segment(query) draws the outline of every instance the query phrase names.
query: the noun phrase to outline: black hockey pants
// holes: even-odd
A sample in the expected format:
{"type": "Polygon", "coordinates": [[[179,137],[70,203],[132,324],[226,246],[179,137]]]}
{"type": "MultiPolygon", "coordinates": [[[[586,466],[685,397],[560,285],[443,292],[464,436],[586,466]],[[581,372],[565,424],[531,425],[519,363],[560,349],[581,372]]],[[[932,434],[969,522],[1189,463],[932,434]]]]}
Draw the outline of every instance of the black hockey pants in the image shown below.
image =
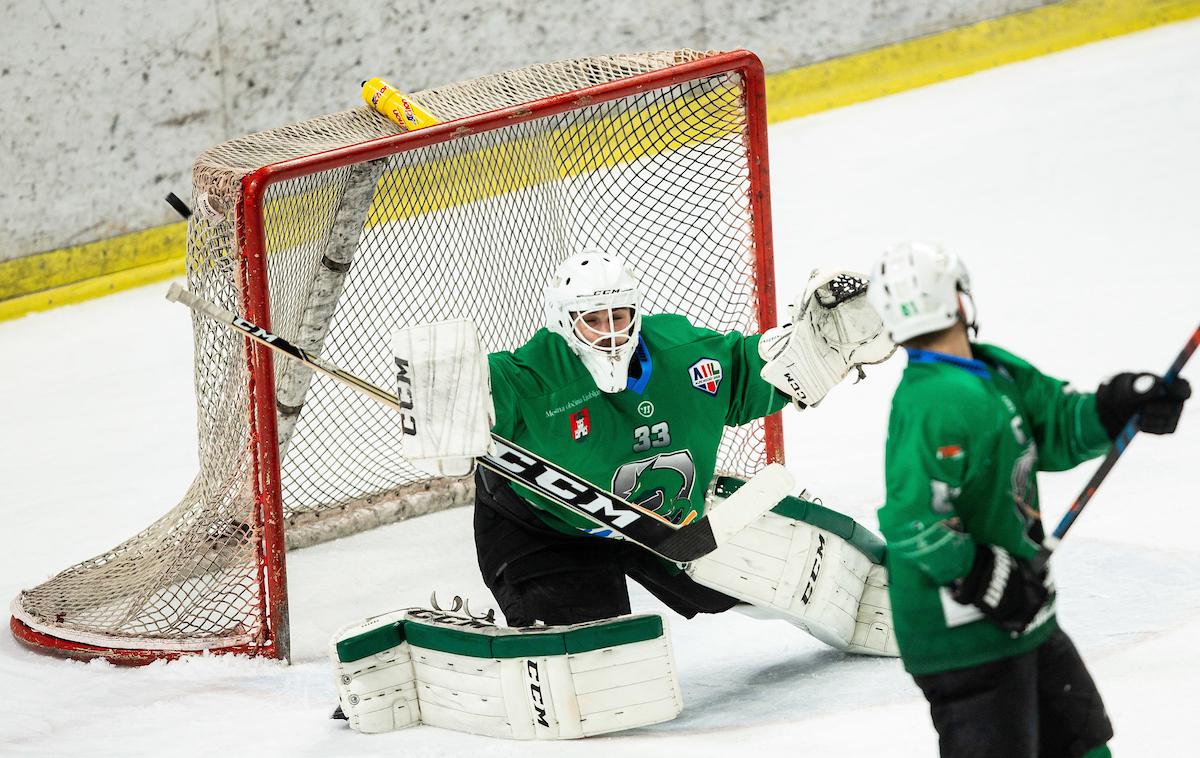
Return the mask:
{"type": "Polygon", "coordinates": [[[1042,645],[1024,654],[971,667],[913,677],[929,702],[943,758],[1076,758],[1107,743],[1114,734],[1100,695],[1074,645],[1065,633],[1057,629],[1042,645]]]}
{"type": "Polygon", "coordinates": [[[544,525],[503,479],[480,468],[476,474],[475,535],[479,567],[509,626],[528,626],[539,620],[550,625],[579,623],[630,614],[630,603],[625,577],[631,577],[678,614],[690,618],[699,613],[719,613],[737,605],[736,599],[697,584],[637,545],[619,540],[562,534],[544,525]]]}

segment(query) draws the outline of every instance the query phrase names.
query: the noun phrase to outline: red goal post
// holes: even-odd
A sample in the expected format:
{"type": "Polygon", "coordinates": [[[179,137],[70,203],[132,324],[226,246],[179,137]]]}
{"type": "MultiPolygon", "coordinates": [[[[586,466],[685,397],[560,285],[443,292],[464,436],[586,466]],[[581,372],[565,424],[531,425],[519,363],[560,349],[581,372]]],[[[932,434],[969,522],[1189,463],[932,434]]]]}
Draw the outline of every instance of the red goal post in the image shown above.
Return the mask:
{"type": "MultiPolygon", "coordinates": [[[[231,141],[201,156],[194,173],[194,204],[200,209],[189,226],[188,287],[300,345],[387,387],[385,334],[400,323],[466,315],[483,300],[506,310],[496,322],[479,324],[488,349],[512,349],[540,326],[540,283],[556,262],[584,243],[615,249],[628,256],[650,292],[649,310],[679,312],[712,329],[758,332],[776,323],[763,69],[754,54],[677,52],[602,57],[535,66],[412,95],[444,123],[406,134],[366,108],[231,141]]],[[[470,500],[469,483],[429,481],[404,461],[389,433],[386,412],[323,380],[276,362],[268,349],[204,323],[194,320],[201,470],[183,502],[141,533],[102,555],[76,565],[14,599],[11,629],[19,641],[42,652],[136,664],[200,651],[289,657],[285,549],[470,500]]],[[[718,468],[743,477],[783,455],[779,415],[727,432],[718,468]]]]}

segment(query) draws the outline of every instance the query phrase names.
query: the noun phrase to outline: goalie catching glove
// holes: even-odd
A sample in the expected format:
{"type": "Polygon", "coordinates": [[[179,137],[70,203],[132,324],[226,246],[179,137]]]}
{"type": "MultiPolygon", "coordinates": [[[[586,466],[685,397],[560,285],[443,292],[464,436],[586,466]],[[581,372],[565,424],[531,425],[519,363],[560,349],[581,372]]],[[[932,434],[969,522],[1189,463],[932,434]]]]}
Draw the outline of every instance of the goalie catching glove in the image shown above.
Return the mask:
{"type": "Polygon", "coordinates": [[[759,354],[767,362],[761,371],[762,378],[792,398],[799,409],[815,405],[853,369],[861,370],[862,365],[882,362],[892,355],[896,348],[885,332],[880,317],[867,301],[867,276],[855,272],[817,269],[813,271],[802,297],[790,307],[790,323],[766,330],[759,344],[759,354]]]}

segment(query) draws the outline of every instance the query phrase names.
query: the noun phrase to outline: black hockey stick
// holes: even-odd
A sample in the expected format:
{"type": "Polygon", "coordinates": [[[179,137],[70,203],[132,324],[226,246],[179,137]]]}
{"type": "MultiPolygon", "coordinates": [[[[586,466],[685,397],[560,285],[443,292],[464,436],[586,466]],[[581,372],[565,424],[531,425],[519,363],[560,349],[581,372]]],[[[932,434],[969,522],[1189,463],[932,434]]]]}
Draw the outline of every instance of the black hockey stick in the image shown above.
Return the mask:
{"type": "Polygon", "coordinates": [[[480,465],[542,496],[590,519],[600,527],[614,532],[671,561],[688,562],[715,550],[718,544],[709,519],[703,518],[680,528],[657,514],[587,482],[553,463],[499,436],[491,434],[496,452],[477,458],[480,465]]]}
{"type": "MultiPolygon", "coordinates": [[[[773,463],[725,500],[720,509],[687,525],[677,526],[655,513],[596,486],[508,440],[493,434],[495,452],[476,459],[481,465],[590,520],[602,529],[608,529],[670,561],[690,562],[716,549],[720,544],[789,494],[792,487],[791,477],[782,466],[773,463]]],[[[182,303],[202,314],[320,372],[401,413],[407,412],[397,396],[317,357],[228,310],[194,295],[173,283],[166,294],[169,300],[182,303]]]]}
{"type": "MultiPolygon", "coordinates": [[[[1052,534],[1043,541],[1043,549],[1038,555],[1035,566],[1040,569],[1049,558],[1049,554],[1054,550],[1078,517],[1138,431],[1140,412],[1130,418],[1114,440],[1113,445],[1099,467],[1066,512],[1052,534]]],[[[1200,325],[1194,331],[1163,377],[1163,382],[1168,385],[1175,381],[1184,366],[1200,344],[1200,325]]]]}

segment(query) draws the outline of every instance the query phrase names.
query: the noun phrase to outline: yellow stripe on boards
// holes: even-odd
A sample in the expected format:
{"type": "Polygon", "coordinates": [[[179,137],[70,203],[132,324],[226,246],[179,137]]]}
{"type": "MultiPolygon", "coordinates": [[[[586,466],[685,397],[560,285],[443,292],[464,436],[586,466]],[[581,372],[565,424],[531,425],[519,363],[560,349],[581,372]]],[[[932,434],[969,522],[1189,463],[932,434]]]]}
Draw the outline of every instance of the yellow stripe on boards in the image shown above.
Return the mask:
{"type": "MultiPolygon", "coordinates": [[[[1200,0],[1068,0],[767,76],[768,120],[774,123],[880,97],[1158,25],[1200,16],[1200,0]]],[[[497,195],[725,136],[732,125],[711,124],[695,115],[706,112],[703,103],[683,99],[657,107],[681,109],[672,117],[686,119],[688,126],[673,144],[654,145],[643,137],[623,156],[601,149],[609,140],[584,138],[583,133],[558,135],[572,161],[530,161],[538,147],[520,141],[420,163],[384,175],[367,222],[372,226],[497,195]],[[467,171],[467,156],[488,160],[494,172],[467,171]],[[395,200],[407,198],[407,207],[395,200]]],[[[181,223],[69,248],[0,262],[0,320],[181,275],[186,225],[181,223]]],[[[289,195],[273,195],[266,206],[269,249],[285,249],[316,238],[319,224],[297,225],[285,229],[270,220],[296,214],[332,214],[332,200],[324,190],[289,195]]],[[[646,109],[613,116],[602,126],[607,135],[627,130],[645,135],[645,125],[661,115],[646,109]]],[[[721,87],[704,95],[721,98],[721,87]]]]}
{"type": "Polygon", "coordinates": [[[90,243],[0,262],[0,321],[16,318],[30,312],[39,311],[104,295],[178,275],[183,272],[187,233],[187,222],[178,222],[90,243]]]}
{"type": "Polygon", "coordinates": [[[0,321],[12,319],[34,312],[47,310],[61,306],[81,302],[128,289],[183,276],[185,272],[185,259],[182,256],[97,277],[0,301],[0,321]]]}
{"type": "Polygon", "coordinates": [[[187,231],[186,222],[179,222],[85,244],[0,262],[0,300],[69,284],[83,280],[107,275],[172,258],[181,258],[185,252],[187,231]]]}
{"type": "Polygon", "coordinates": [[[768,121],[774,123],[877,98],[1003,65],[1176,21],[1200,16],[1200,0],[1068,0],[1058,3],[981,22],[767,76],[768,121]]]}

